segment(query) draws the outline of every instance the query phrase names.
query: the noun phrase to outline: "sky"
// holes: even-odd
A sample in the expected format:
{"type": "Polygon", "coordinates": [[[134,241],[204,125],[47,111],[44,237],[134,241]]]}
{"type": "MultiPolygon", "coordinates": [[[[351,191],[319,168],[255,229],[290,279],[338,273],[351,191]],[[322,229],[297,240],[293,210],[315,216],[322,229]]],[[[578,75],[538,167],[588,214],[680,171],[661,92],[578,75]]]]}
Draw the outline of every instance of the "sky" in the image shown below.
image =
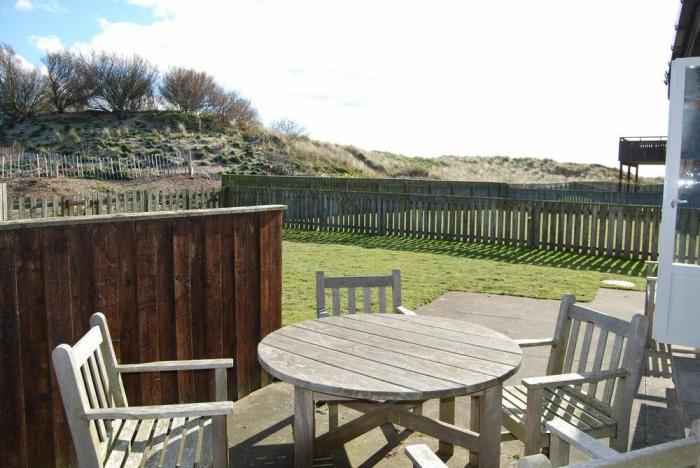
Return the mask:
{"type": "MultiPolygon", "coordinates": [[[[11,44],[19,55],[38,66],[45,51],[66,48],[77,50],[98,49],[146,56],[163,71],[175,65],[205,70],[221,84],[251,99],[266,124],[281,118],[295,119],[314,139],[417,156],[464,155],[500,155],[543,158],[617,166],[618,137],[667,135],[668,105],[664,76],[670,57],[680,0],[590,0],[584,3],[561,0],[428,0],[342,0],[0,0],[0,41],[11,44]]],[[[662,175],[659,168],[642,170],[641,174],[662,175]]]]}

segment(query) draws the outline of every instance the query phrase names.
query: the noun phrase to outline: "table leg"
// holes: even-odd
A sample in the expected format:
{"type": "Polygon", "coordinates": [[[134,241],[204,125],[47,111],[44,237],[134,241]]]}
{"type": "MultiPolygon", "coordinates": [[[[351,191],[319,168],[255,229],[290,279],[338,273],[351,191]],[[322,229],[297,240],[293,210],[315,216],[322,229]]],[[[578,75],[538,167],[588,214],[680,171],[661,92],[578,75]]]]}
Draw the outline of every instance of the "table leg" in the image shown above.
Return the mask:
{"type": "Polygon", "coordinates": [[[294,425],[293,429],[294,437],[294,456],[295,468],[307,468],[313,466],[314,454],[315,426],[313,392],[309,390],[299,387],[295,387],[294,392],[294,425]]]}
{"type": "MultiPolygon", "coordinates": [[[[479,424],[480,410],[481,394],[476,395],[472,395],[470,398],[470,414],[469,429],[474,432],[479,433],[479,424]]],[[[478,453],[473,450],[469,450],[469,464],[473,467],[478,466],[478,453]]]]}
{"type": "Polygon", "coordinates": [[[477,407],[479,431],[479,443],[478,466],[481,468],[498,468],[500,464],[501,424],[502,385],[498,384],[485,390],[479,399],[477,407]]]}
{"type": "MultiPolygon", "coordinates": [[[[450,424],[454,424],[455,420],[455,397],[449,397],[447,398],[441,398],[439,406],[439,420],[450,424]]],[[[454,449],[454,445],[441,440],[439,443],[439,453],[445,456],[449,456],[453,455],[454,449]]]]}

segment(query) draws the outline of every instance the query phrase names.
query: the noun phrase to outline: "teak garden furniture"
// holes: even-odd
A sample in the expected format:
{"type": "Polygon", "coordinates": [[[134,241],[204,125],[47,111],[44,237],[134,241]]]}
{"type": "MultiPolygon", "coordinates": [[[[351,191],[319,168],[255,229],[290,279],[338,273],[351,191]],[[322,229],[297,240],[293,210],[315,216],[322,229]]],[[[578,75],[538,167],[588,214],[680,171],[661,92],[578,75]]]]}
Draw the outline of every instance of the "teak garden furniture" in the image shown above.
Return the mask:
{"type": "Polygon", "coordinates": [[[391,289],[392,311],[398,313],[406,315],[414,315],[416,313],[402,306],[401,283],[401,274],[399,269],[393,269],[391,275],[385,276],[338,277],[327,277],[323,271],[316,271],[316,290],[317,318],[327,317],[331,315],[339,315],[343,310],[341,303],[341,290],[347,289],[348,304],[346,312],[354,315],[357,311],[357,289],[362,290],[362,313],[372,313],[372,289],[377,288],[379,313],[387,313],[387,288],[391,289]],[[326,307],[326,289],[331,289],[332,299],[332,309],[330,314],[326,307]]]}
{"type": "MultiPolygon", "coordinates": [[[[402,306],[401,283],[401,274],[399,269],[393,269],[391,275],[385,276],[337,277],[327,277],[323,271],[316,271],[316,290],[317,318],[327,317],[330,315],[326,307],[326,291],[331,289],[332,315],[338,315],[342,313],[357,314],[357,290],[362,291],[362,313],[372,313],[372,293],[375,288],[378,301],[378,313],[387,313],[387,288],[390,288],[392,312],[408,315],[416,315],[414,312],[402,306]],[[347,290],[347,310],[341,305],[341,290],[347,290]]],[[[338,401],[328,401],[321,398],[315,402],[328,404],[329,429],[338,428],[338,401]]],[[[419,413],[422,411],[422,404],[418,404],[413,410],[419,413]]]]}
{"type": "Polygon", "coordinates": [[[520,385],[505,387],[503,394],[503,425],[511,434],[504,434],[504,440],[516,438],[525,443],[525,455],[537,454],[542,447],[550,446],[549,434],[545,424],[549,420],[562,421],[597,438],[610,438],[610,446],[619,451],[627,451],[631,407],[641,378],[648,320],[638,313],[628,322],[593,310],[576,303],[573,295],[567,294],[562,300],[553,339],[516,340],[521,347],[551,346],[546,376],[525,378],[520,385]]]}
{"type": "Polygon", "coordinates": [[[569,452],[571,445],[591,457],[591,461],[573,464],[568,466],[582,468],[604,467],[615,468],[650,468],[663,467],[668,468],[689,467],[700,467],[700,420],[694,421],[691,427],[689,437],[624,453],[620,453],[610,448],[586,434],[560,420],[555,420],[547,423],[547,428],[551,435],[550,459],[541,454],[533,455],[524,458],[518,463],[518,468],[557,468],[568,464],[569,452]]]}
{"type": "Polygon", "coordinates": [[[441,447],[450,448],[455,444],[469,449],[472,461],[484,467],[498,467],[500,458],[501,404],[502,382],[518,370],[522,357],[520,347],[506,336],[486,328],[462,321],[439,318],[391,314],[356,314],[334,316],[286,326],[266,336],[258,346],[258,357],[263,368],[272,375],[295,386],[294,397],[294,425],[295,467],[312,467],[314,456],[322,456],[334,448],[382,424],[391,423],[435,437],[441,441],[441,447]],[[334,400],[353,400],[343,404],[364,414],[315,438],[314,401],[319,399],[334,400]],[[455,396],[472,395],[472,416],[469,430],[454,425],[454,408],[455,396]],[[416,403],[439,398],[441,402],[440,421],[411,411],[416,403]]]}
{"type": "Polygon", "coordinates": [[[415,445],[405,446],[405,455],[410,459],[413,464],[414,468],[447,468],[447,465],[443,463],[441,459],[425,444],[413,444],[415,445]]]}
{"type": "Polygon", "coordinates": [[[53,363],[80,467],[143,466],[206,466],[227,467],[226,415],[232,414],[233,402],[227,400],[226,369],[233,367],[233,359],[214,359],[179,361],[167,361],[139,364],[118,364],[104,314],[96,313],[90,319],[91,329],[74,345],[61,344],[53,350],[53,363]],[[125,373],[194,370],[213,369],[215,373],[215,386],[216,402],[129,407],[120,375],[125,373]]]}

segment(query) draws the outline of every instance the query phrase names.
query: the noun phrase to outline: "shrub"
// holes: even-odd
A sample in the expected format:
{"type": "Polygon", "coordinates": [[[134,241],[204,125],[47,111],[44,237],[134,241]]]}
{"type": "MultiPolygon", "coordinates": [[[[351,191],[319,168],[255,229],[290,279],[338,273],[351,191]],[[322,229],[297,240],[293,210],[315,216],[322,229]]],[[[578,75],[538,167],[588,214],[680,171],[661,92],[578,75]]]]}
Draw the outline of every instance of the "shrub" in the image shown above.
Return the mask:
{"type": "Polygon", "coordinates": [[[216,87],[213,77],[203,72],[199,72],[193,69],[189,69],[177,67],[168,71],[164,76],[159,89],[161,97],[169,107],[175,108],[187,113],[196,114],[205,110],[209,104],[212,94],[216,87]]]}
{"type": "Polygon", "coordinates": [[[155,84],[158,76],[156,68],[145,59],[137,55],[127,57],[105,52],[99,54],[93,53],[90,62],[89,69],[93,77],[94,85],[93,96],[90,101],[90,106],[94,109],[119,113],[130,111],[144,110],[155,107],[154,98],[155,84]]]}
{"type": "Polygon", "coordinates": [[[307,136],[306,130],[299,124],[295,121],[288,118],[284,118],[279,120],[275,121],[271,124],[271,129],[280,133],[286,138],[294,140],[300,138],[307,136]]]}
{"type": "Polygon", "coordinates": [[[90,72],[90,65],[83,56],[67,51],[49,52],[42,60],[46,68],[47,94],[51,105],[57,112],[62,113],[68,110],[81,110],[85,108],[95,89],[94,74],[90,72]]]}
{"type": "Polygon", "coordinates": [[[68,136],[69,140],[75,144],[79,144],[81,140],[81,138],[80,137],[75,129],[71,128],[68,132],[68,136]]]}
{"type": "Polygon", "coordinates": [[[37,68],[26,69],[10,46],[0,43],[0,112],[9,122],[33,117],[39,114],[47,112],[49,108],[48,101],[46,97],[46,79],[37,68]]]}

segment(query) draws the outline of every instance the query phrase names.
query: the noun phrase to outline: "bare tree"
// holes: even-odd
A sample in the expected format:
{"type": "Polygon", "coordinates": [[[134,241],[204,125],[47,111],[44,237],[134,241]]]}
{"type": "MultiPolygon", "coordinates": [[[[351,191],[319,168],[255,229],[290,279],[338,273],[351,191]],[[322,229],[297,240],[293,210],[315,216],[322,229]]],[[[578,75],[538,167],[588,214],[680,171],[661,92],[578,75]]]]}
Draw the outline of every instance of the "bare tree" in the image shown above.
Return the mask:
{"type": "Polygon", "coordinates": [[[177,67],[170,70],[164,75],[162,82],[159,88],[161,98],[170,106],[188,113],[196,114],[206,110],[212,93],[217,88],[214,79],[210,76],[203,72],[199,72],[193,69],[189,69],[177,67]]]}
{"type": "Polygon", "coordinates": [[[208,110],[224,118],[228,121],[237,126],[244,126],[258,122],[258,113],[249,100],[244,98],[234,91],[226,91],[217,85],[210,95],[208,105],[208,110]]]}
{"type": "Polygon", "coordinates": [[[0,43],[0,112],[7,120],[19,120],[37,115],[47,110],[46,87],[46,80],[37,69],[24,68],[20,60],[9,45],[0,43]]]}
{"type": "Polygon", "coordinates": [[[99,54],[93,54],[90,60],[90,68],[94,81],[94,94],[90,101],[90,106],[96,109],[120,113],[124,112],[141,110],[153,107],[155,83],[158,76],[156,68],[145,59],[137,55],[126,57],[104,52],[99,54]]]}
{"type": "Polygon", "coordinates": [[[276,121],[272,122],[271,127],[274,130],[280,133],[287,138],[294,139],[301,138],[307,136],[306,129],[299,124],[295,121],[288,118],[283,118],[276,121]]]}
{"type": "Polygon", "coordinates": [[[86,107],[94,89],[94,74],[90,73],[89,65],[83,57],[67,51],[49,52],[42,60],[47,70],[47,82],[48,96],[51,104],[57,112],[63,113],[67,110],[81,110],[86,107]]]}

